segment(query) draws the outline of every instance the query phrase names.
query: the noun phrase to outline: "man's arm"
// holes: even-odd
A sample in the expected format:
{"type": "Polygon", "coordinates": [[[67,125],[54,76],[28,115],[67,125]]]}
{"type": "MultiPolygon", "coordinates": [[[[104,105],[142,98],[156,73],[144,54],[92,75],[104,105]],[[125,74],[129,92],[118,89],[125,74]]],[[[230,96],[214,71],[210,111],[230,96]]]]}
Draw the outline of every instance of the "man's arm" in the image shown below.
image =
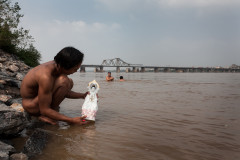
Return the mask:
{"type": "Polygon", "coordinates": [[[38,99],[39,105],[39,109],[41,114],[47,117],[57,120],[68,122],[70,123],[85,124],[85,122],[82,122],[83,117],[79,117],[71,118],[61,114],[54,110],[50,107],[52,100],[52,88],[53,84],[52,83],[50,83],[54,81],[50,78],[52,77],[47,77],[45,74],[44,77],[43,75],[39,81],[38,99]],[[47,82],[49,83],[46,83],[47,82]]]}
{"type": "Polygon", "coordinates": [[[109,81],[115,80],[114,79],[114,77],[110,77],[106,76],[106,80],[109,81]]]}
{"type": "Polygon", "coordinates": [[[88,92],[84,93],[80,93],[72,91],[70,91],[66,96],[66,98],[78,99],[79,98],[85,99],[86,95],[87,97],[88,92]]]}

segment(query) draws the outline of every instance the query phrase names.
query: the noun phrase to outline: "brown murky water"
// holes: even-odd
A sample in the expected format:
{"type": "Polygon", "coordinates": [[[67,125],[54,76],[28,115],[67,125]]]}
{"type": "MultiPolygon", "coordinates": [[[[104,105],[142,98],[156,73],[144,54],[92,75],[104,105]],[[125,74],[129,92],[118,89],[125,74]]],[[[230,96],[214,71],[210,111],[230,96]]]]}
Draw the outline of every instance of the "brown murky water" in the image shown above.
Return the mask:
{"type": "MultiPolygon", "coordinates": [[[[240,159],[240,74],[228,73],[119,73],[121,74],[111,73],[115,77],[123,76],[128,81],[122,82],[117,81],[111,82],[104,81],[106,73],[77,73],[71,76],[75,82],[75,86],[73,90],[78,91],[85,92],[88,83],[94,79],[98,81],[101,87],[99,93],[99,109],[95,123],[87,126],[68,126],[61,123],[61,127],[53,126],[47,126],[45,129],[53,131],[56,135],[48,144],[41,156],[35,159],[44,160],[129,160],[236,160],[240,159]]],[[[83,100],[65,100],[61,105],[61,112],[69,116],[80,116],[83,100]]]]}

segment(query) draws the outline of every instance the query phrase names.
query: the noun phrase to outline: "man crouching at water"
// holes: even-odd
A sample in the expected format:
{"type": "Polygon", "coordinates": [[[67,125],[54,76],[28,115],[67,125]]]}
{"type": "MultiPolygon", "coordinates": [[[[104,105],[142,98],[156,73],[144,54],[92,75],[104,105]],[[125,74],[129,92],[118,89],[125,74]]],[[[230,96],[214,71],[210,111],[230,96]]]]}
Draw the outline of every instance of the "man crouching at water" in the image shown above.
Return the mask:
{"type": "Polygon", "coordinates": [[[67,75],[73,74],[79,69],[81,65],[83,60],[84,54],[78,50],[72,47],[66,47],[59,52],[54,58],[54,61],[50,61],[46,63],[40,65],[30,70],[26,75],[22,82],[20,91],[22,98],[22,103],[24,110],[31,115],[39,117],[40,120],[51,124],[56,124],[57,121],[63,121],[75,124],[79,124],[81,125],[86,123],[83,119],[87,117],[77,117],[71,118],[66,116],[59,113],[59,105],[65,98],[69,98],[76,99],[80,98],[84,99],[88,93],[79,93],[71,91],[73,85],[73,81],[67,75]]]}

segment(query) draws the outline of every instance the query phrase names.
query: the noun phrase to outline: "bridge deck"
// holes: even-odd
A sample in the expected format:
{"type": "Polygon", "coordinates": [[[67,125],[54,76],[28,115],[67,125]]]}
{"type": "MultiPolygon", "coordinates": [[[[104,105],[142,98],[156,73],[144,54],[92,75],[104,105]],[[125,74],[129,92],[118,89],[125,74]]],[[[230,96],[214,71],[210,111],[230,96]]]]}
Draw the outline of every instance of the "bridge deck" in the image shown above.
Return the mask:
{"type": "Polygon", "coordinates": [[[240,70],[240,69],[230,68],[224,68],[208,67],[180,67],[164,66],[141,66],[143,65],[139,66],[132,65],[126,66],[115,66],[99,65],[88,65],[84,64],[80,67],[91,67],[95,68],[98,67],[96,68],[104,67],[102,68],[107,67],[116,67],[114,68],[119,67],[119,68],[123,67],[126,68],[130,67],[143,68],[156,68],[171,69],[229,69],[240,70]]]}

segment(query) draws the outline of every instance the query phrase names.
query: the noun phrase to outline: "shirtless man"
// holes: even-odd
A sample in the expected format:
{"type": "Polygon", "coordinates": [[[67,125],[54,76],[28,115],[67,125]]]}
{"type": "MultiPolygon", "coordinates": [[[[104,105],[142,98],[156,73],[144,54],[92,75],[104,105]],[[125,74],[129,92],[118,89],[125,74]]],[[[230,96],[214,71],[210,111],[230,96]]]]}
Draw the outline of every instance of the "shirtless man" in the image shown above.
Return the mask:
{"type": "Polygon", "coordinates": [[[71,118],[59,113],[59,105],[65,98],[69,98],[76,99],[80,98],[84,99],[88,93],[78,93],[71,90],[73,86],[73,81],[67,75],[73,74],[75,72],[79,69],[81,65],[83,60],[84,54],[78,50],[72,47],[66,47],[59,52],[54,58],[54,60],[40,65],[30,70],[26,75],[22,82],[20,91],[22,98],[22,103],[24,110],[31,115],[39,117],[39,119],[45,122],[52,124],[56,124],[57,121],[64,121],[69,123],[78,124],[86,124],[86,122],[83,122],[85,117],[77,117],[71,118]]]}
{"type": "Polygon", "coordinates": [[[108,76],[107,74],[106,79],[108,81],[113,81],[114,79],[115,78],[111,76],[111,72],[108,72],[108,76]]]}
{"type": "Polygon", "coordinates": [[[120,82],[126,81],[123,79],[123,76],[120,76],[120,82]]]}

